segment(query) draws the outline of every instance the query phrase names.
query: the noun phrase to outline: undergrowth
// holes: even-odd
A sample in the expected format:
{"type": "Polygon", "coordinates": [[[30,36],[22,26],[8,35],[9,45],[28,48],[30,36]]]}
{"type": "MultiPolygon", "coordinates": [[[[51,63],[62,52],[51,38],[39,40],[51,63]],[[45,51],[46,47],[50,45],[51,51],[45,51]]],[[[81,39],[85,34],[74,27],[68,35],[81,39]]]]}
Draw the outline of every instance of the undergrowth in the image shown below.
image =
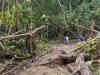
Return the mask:
{"type": "Polygon", "coordinates": [[[50,52],[50,49],[49,44],[47,39],[41,38],[37,38],[37,41],[38,45],[37,43],[39,51],[42,53],[46,53],[50,52]]]}

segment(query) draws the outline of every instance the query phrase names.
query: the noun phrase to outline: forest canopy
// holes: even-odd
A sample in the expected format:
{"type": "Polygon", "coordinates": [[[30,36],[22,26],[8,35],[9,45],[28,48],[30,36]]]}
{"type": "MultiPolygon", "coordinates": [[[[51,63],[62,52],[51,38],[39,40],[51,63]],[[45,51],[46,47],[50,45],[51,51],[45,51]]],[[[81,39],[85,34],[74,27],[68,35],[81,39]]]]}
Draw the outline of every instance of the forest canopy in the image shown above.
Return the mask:
{"type": "Polygon", "coordinates": [[[5,29],[7,30],[0,33],[3,33],[10,34],[23,28],[25,28],[27,30],[32,30],[34,28],[38,26],[45,25],[50,27],[48,30],[46,27],[46,29],[42,31],[41,35],[45,34],[44,38],[52,39],[56,37],[59,37],[60,33],[60,31],[59,30],[64,27],[65,29],[65,31],[74,32],[74,34],[80,33],[84,33],[84,30],[88,30],[86,28],[90,28],[91,22],[94,19],[97,25],[99,25],[100,15],[100,1],[98,0],[0,0],[0,24],[1,26],[5,26],[9,29],[5,29]],[[85,28],[83,28],[79,26],[83,26],[85,28]],[[46,32],[48,33],[45,33],[46,32]]]}

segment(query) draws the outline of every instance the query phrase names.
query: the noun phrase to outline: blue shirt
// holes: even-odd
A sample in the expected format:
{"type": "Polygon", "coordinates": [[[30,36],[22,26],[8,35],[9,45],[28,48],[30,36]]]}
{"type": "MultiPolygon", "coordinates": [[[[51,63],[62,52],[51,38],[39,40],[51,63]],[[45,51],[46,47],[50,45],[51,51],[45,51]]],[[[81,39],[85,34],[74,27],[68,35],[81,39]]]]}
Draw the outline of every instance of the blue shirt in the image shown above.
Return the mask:
{"type": "Polygon", "coordinates": [[[82,35],[78,34],[76,38],[78,39],[76,40],[82,41],[86,40],[85,39],[82,35]]]}
{"type": "Polygon", "coordinates": [[[66,38],[70,38],[68,36],[64,36],[64,40],[69,40],[66,38]]]}

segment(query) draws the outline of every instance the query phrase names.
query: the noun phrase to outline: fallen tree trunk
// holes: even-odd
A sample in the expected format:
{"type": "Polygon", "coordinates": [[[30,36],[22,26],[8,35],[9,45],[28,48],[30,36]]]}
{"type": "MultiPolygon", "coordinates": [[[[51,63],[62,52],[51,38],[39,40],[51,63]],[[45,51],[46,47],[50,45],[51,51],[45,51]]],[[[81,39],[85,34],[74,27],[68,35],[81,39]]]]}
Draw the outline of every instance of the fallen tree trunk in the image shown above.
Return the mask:
{"type": "Polygon", "coordinates": [[[100,59],[96,60],[92,60],[92,63],[95,64],[100,64],[100,59]]]}
{"type": "Polygon", "coordinates": [[[23,36],[28,36],[28,35],[32,36],[39,30],[45,28],[45,25],[42,26],[38,28],[36,28],[32,31],[28,32],[24,34],[14,35],[14,34],[6,36],[4,36],[0,37],[0,40],[10,39],[23,36]]]}
{"type": "Polygon", "coordinates": [[[46,65],[51,64],[51,63],[56,61],[57,65],[58,64],[64,65],[70,63],[75,62],[76,58],[76,55],[68,55],[60,54],[56,56],[57,57],[47,59],[47,60],[39,63],[39,65],[46,65]]]}
{"type": "Polygon", "coordinates": [[[74,75],[78,72],[82,74],[80,75],[94,75],[92,70],[85,64],[84,57],[84,53],[80,53],[76,60],[75,65],[75,70],[73,71],[73,75],[74,75]]]}
{"type": "MultiPolygon", "coordinates": [[[[44,60],[39,62],[39,65],[47,65],[52,63],[56,61],[57,64],[65,65],[70,63],[74,63],[76,61],[77,57],[77,53],[71,53],[70,55],[68,54],[64,54],[60,53],[57,55],[53,57],[55,58],[48,58],[48,59],[44,61],[44,60]]],[[[91,57],[87,55],[85,55],[85,61],[90,61],[91,59],[91,57]]]]}

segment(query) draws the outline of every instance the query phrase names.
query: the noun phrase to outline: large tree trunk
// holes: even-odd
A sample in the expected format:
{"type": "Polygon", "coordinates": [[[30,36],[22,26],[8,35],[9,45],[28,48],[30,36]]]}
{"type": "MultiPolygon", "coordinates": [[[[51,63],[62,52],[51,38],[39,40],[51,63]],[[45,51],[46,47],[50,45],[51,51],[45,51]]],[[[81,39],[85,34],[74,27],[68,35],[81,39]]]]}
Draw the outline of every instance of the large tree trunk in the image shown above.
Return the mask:
{"type": "Polygon", "coordinates": [[[75,65],[75,69],[73,73],[74,75],[78,72],[82,74],[80,75],[94,75],[92,70],[85,64],[84,57],[84,53],[80,53],[76,60],[75,65]]]}

